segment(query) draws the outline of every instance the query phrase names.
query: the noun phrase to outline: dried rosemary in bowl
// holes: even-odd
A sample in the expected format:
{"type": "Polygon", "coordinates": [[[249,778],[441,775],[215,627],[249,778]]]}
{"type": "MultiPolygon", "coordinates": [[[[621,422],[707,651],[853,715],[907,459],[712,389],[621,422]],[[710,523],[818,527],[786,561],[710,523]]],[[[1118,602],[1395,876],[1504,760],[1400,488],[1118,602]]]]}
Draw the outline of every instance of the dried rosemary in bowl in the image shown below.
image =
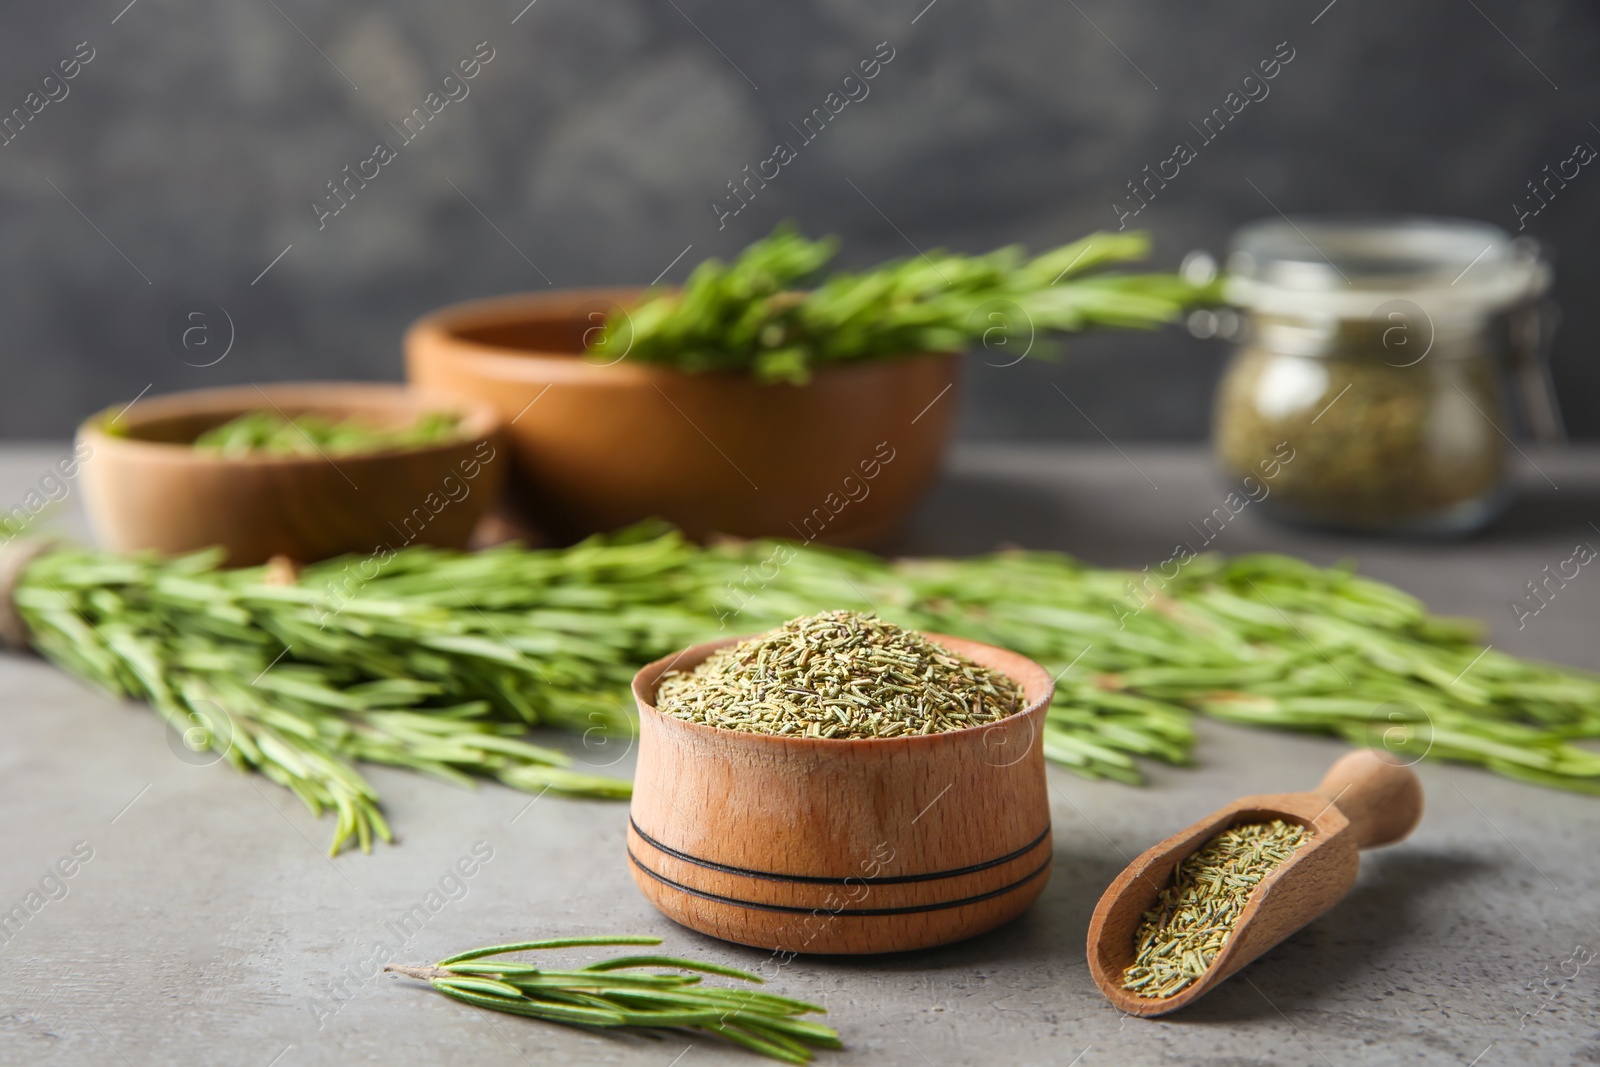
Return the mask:
{"type": "Polygon", "coordinates": [[[1237,825],[1217,835],[1178,865],[1172,885],[1161,893],[1156,906],[1145,914],[1135,938],[1136,959],[1124,972],[1123,987],[1147,998],[1172,997],[1202,977],[1229,941],[1254,890],[1263,879],[1288,861],[1294,851],[1312,836],[1308,828],[1279,819],[1270,822],[1237,825]]]}
{"type": "Polygon", "coordinates": [[[940,733],[991,723],[1022,710],[1027,704],[1021,688],[1003,673],[986,668],[912,631],[885,622],[872,613],[832,611],[792,619],[778,630],[716,652],[692,671],[669,671],[658,685],[657,708],[665,714],[719,728],[783,736],[848,739],[883,738],[940,733]]]}

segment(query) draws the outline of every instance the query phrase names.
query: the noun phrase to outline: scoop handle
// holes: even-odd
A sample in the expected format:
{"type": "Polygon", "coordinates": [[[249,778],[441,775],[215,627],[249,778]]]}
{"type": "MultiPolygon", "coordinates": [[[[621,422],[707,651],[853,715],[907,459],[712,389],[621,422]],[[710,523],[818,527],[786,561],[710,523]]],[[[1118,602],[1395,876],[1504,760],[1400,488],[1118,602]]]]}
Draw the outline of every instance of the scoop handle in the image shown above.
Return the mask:
{"type": "Polygon", "coordinates": [[[1387,753],[1372,749],[1359,749],[1344,756],[1331,767],[1315,791],[1336,805],[1349,822],[1359,848],[1366,849],[1395,843],[1407,837],[1419,823],[1424,808],[1420,781],[1410,767],[1387,753]]]}

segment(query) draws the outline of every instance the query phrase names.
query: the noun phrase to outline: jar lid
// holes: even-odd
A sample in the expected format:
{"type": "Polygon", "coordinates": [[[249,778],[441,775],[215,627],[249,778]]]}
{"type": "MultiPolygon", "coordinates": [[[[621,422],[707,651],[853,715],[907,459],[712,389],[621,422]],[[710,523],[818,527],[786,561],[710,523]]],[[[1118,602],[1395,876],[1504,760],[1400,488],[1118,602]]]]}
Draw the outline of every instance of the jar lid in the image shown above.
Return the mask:
{"type": "Polygon", "coordinates": [[[1227,298],[1238,306],[1273,314],[1364,318],[1393,300],[1410,301],[1434,318],[1484,317],[1542,294],[1550,284],[1550,269],[1531,240],[1515,239],[1499,227],[1467,220],[1412,217],[1353,219],[1279,217],[1252,222],[1235,232],[1228,261],[1227,298]]]}

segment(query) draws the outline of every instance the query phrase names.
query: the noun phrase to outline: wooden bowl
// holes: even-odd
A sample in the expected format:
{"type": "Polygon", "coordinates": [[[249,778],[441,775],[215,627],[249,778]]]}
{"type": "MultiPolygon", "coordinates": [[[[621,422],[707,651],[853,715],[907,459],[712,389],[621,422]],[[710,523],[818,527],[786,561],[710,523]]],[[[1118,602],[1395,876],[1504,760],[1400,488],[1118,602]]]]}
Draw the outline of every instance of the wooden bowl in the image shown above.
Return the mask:
{"type": "Polygon", "coordinates": [[[499,416],[486,405],[426,397],[396,384],[288,384],[202,390],[140,400],[119,415],[113,408],[86,421],[78,431],[85,501],[101,543],[112,550],[181,553],[221,544],[231,566],[253,565],[280,554],[303,563],[347,553],[380,553],[415,543],[460,548],[503,484],[505,442],[499,416]],[[245,412],[275,407],[288,417],[314,412],[336,418],[359,416],[377,424],[402,425],[431,410],[457,410],[463,415],[463,435],[451,441],[400,450],[333,457],[223,457],[194,450],[190,443],[200,434],[245,412]],[[115,419],[117,435],[105,429],[115,419]]]}
{"type": "Polygon", "coordinates": [[[923,355],[823,370],[803,386],[759,383],[745,373],[687,374],[665,367],[627,361],[599,366],[581,359],[586,334],[601,327],[609,311],[638,299],[639,290],[591,290],[505,297],[449,307],[426,316],[411,327],[405,341],[409,380],[425,388],[464,394],[493,405],[511,425],[511,494],[517,511],[559,541],[610,530],[653,516],[667,519],[697,539],[715,534],[785,537],[860,548],[892,544],[936,475],[954,422],[959,359],[949,355],[923,355]]]}
{"type": "Polygon", "coordinates": [[[1017,916],[1035,900],[1047,882],[1053,849],[1040,731],[1054,688],[1048,672],[1019,654],[956,638],[928,633],[929,639],[1013,678],[1025,689],[1026,710],[993,724],[939,734],[885,739],[799,739],[719,729],[665,715],[653,707],[657,682],[668,669],[690,669],[740,637],[702,644],[648,665],[636,674],[632,687],[640,712],[639,756],[627,838],[630,867],[641,891],[663,913],[685,926],[725,940],[790,953],[873,953],[909,950],[952,942],[989,930],[1017,916]]]}

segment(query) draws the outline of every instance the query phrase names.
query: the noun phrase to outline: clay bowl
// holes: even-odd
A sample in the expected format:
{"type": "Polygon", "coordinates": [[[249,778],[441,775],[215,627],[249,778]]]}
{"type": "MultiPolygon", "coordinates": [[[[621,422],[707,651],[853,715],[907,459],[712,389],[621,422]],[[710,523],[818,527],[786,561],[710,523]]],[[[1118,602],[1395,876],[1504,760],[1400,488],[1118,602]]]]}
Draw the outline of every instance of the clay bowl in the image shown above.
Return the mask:
{"type": "Polygon", "coordinates": [[[788,953],[857,954],[909,950],[952,942],[987,931],[1021,914],[1043,890],[1053,854],[1041,731],[1054,684],[1043,668],[1014,652],[932,633],[928,638],[1011,677],[1024,687],[1028,708],[998,723],[935,735],[866,740],[796,739],[718,729],[664,715],[653,707],[657,683],[666,670],[692,668],[741,637],[701,644],[643,667],[632,684],[640,715],[639,753],[627,840],[629,864],[639,889],[658,909],[682,925],[725,940],[788,953]]]}
{"type": "Polygon", "coordinates": [[[399,385],[329,383],[255,386],[194,391],[140,400],[119,415],[113,408],[86,421],[77,432],[85,500],[101,543],[114,551],[154,550],[171,554],[222,545],[232,566],[254,565],[280,554],[303,563],[347,553],[367,553],[419,543],[461,548],[503,484],[505,442],[499,416],[489,407],[452,398],[428,398],[399,385]],[[201,433],[246,412],[275,407],[288,417],[314,412],[336,418],[358,416],[376,424],[404,425],[427,411],[456,410],[463,415],[463,434],[455,440],[421,447],[360,455],[226,458],[195,451],[189,444],[201,433]],[[114,420],[118,434],[106,431],[114,420]]]}
{"type": "Polygon", "coordinates": [[[603,327],[608,311],[636,300],[639,290],[594,290],[513,296],[458,305],[432,313],[411,326],[405,342],[409,380],[427,389],[460,393],[493,405],[510,425],[512,456],[510,487],[514,509],[555,539],[566,541],[652,517],[665,518],[699,540],[714,535],[779,536],[853,547],[885,547],[894,541],[937,473],[954,420],[959,359],[949,355],[923,355],[821,371],[806,385],[760,384],[742,373],[687,374],[668,368],[625,361],[599,366],[579,358],[586,334],[603,327]]]}

